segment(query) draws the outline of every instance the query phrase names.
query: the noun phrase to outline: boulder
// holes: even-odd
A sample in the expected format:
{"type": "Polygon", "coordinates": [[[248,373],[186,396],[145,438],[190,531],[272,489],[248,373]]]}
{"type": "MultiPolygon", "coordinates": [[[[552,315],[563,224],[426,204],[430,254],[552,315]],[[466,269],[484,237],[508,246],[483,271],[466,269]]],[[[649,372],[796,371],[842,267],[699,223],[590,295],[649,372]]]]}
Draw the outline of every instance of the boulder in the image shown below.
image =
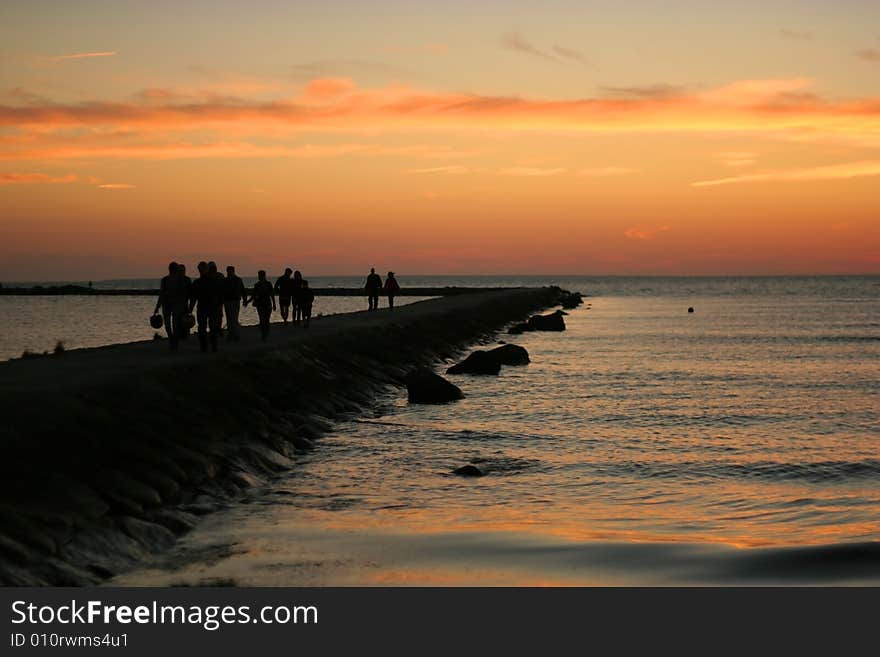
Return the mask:
{"type": "Polygon", "coordinates": [[[527,323],[531,330],[542,331],[564,331],[566,327],[563,317],[562,311],[557,311],[547,315],[535,315],[530,318],[527,323]]]}
{"type": "Polygon", "coordinates": [[[470,477],[480,477],[486,475],[480,468],[472,464],[468,464],[457,468],[452,473],[459,476],[470,477]]]}
{"type": "Polygon", "coordinates": [[[428,370],[417,370],[406,376],[406,382],[409,402],[426,404],[451,402],[465,397],[459,388],[442,377],[428,370]]]}
{"type": "Polygon", "coordinates": [[[447,374],[475,374],[496,375],[500,372],[501,364],[500,359],[493,352],[497,350],[487,351],[478,350],[473,352],[463,361],[447,369],[447,374]]]}
{"type": "Polygon", "coordinates": [[[560,300],[560,304],[563,308],[570,309],[575,308],[583,303],[583,295],[578,292],[573,293],[569,292],[564,292],[560,300]]]}
{"type": "Polygon", "coordinates": [[[524,347],[513,344],[505,344],[489,351],[488,354],[494,357],[502,365],[524,365],[530,362],[528,351],[524,347]]]}
{"type": "Polygon", "coordinates": [[[565,331],[565,327],[564,316],[568,314],[561,310],[558,310],[553,313],[545,315],[535,315],[529,318],[528,322],[522,322],[511,326],[508,330],[508,334],[518,334],[530,331],[565,331]]]}

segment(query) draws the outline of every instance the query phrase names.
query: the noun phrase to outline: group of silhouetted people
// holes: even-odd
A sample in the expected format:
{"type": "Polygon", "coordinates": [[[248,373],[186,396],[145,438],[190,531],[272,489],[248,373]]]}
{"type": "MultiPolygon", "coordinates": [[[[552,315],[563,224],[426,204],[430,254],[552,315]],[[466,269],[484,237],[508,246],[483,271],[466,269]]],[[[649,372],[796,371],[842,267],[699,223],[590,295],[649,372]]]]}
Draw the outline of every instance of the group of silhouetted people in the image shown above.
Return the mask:
{"type": "Polygon", "coordinates": [[[378,310],[380,293],[384,293],[387,296],[389,304],[389,309],[393,310],[394,306],[394,298],[401,289],[395,277],[394,272],[388,272],[384,286],[380,275],[376,274],[375,268],[371,268],[370,273],[367,277],[364,288],[367,294],[368,300],[368,311],[378,310]]]}
{"type": "Polygon", "coordinates": [[[283,275],[278,278],[274,285],[274,290],[277,294],[282,318],[284,324],[288,324],[288,317],[295,324],[302,324],[307,327],[311,317],[311,310],[314,300],[314,292],[309,288],[308,281],[303,279],[301,272],[286,268],[283,275]]]}
{"type": "Polygon", "coordinates": [[[225,276],[219,272],[216,263],[203,261],[198,264],[198,277],[192,281],[186,274],[186,267],[173,261],[168,265],[168,274],[161,280],[159,297],[153,315],[161,311],[171,350],[177,349],[179,342],[186,339],[195,323],[201,351],[217,351],[218,341],[225,314],[228,339],[237,343],[241,338],[239,318],[241,307],[253,304],[258,314],[262,340],[266,340],[269,332],[271,313],[276,310],[276,291],[285,325],[292,307],[294,323],[309,326],[315,294],[299,271],[295,272],[288,268],[273,286],[268,280],[265,270],[260,270],[250,297],[242,279],[236,275],[234,266],[227,266],[225,276]]]}
{"type": "MultiPolygon", "coordinates": [[[[309,328],[315,294],[300,272],[287,268],[274,284],[269,281],[265,270],[261,270],[249,297],[247,288],[232,266],[227,267],[225,276],[219,272],[216,263],[203,261],[198,264],[198,277],[193,281],[187,276],[185,266],[172,261],[168,266],[168,274],[161,280],[159,297],[153,314],[161,313],[171,349],[177,349],[179,342],[189,336],[191,329],[196,326],[201,351],[217,351],[224,315],[229,340],[237,343],[241,338],[239,317],[242,306],[253,304],[258,313],[261,338],[265,341],[268,337],[272,312],[279,310],[284,324],[291,323],[309,328]]],[[[364,287],[368,300],[369,311],[378,310],[380,293],[387,296],[390,310],[394,309],[394,298],[401,289],[393,272],[388,272],[385,283],[372,267],[364,287]]]]}

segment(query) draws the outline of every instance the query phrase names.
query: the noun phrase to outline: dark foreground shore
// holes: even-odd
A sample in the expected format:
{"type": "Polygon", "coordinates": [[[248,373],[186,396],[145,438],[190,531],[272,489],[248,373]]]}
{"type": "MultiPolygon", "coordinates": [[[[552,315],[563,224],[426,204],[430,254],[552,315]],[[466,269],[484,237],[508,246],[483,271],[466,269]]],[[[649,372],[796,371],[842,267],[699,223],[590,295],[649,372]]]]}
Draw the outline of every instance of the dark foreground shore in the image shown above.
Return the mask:
{"type": "Polygon", "coordinates": [[[355,313],[318,319],[309,330],[273,325],[270,342],[260,344],[256,327],[244,328],[242,343],[222,345],[220,354],[200,354],[193,338],[181,352],[169,353],[164,342],[141,342],[0,363],[0,451],[0,585],[91,585],[134,566],[151,553],[168,548],[204,514],[294,465],[298,453],[310,449],[336,416],[362,413],[386,385],[400,385],[408,371],[452,356],[463,347],[560,300],[558,287],[472,293],[421,302],[389,311],[355,313]]]}

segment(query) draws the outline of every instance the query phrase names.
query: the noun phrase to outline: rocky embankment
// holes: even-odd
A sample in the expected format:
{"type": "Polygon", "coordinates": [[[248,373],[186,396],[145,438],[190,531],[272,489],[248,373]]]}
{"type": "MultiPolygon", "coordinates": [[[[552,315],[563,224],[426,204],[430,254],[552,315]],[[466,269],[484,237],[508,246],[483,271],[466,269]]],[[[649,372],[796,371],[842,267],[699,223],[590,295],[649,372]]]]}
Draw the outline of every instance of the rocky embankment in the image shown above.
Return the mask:
{"type": "Polygon", "coordinates": [[[0,450],[0,585],[89,585],[122,571],[170,545],[203,515],[294,466],[298,455],[310,448],[336,417],[364,412],[387,385],[402,386],[409,373],[455,355],[460,349],[537,310],[559,304],[564,295],[557,287],[473,293],[421,302],[391,312],[346,314],[316,321],[308,332],[273,327],[273,342],[261,346],[252,327],[244,330],[243,342],[217,354],[167,353],[163,343],[135,343],[0,364],[0,450]]]}

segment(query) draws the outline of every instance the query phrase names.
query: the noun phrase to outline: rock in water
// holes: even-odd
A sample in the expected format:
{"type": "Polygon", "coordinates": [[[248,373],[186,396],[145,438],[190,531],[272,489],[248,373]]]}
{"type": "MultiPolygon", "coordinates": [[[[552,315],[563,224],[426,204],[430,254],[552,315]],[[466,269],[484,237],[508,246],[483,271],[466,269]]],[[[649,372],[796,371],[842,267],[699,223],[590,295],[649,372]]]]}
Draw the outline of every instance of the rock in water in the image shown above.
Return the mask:
{"type": "Polygon", "coordinates": [[[436,403],[444,403],[461,399],[465,396],[458,387],[441,377],[428,370],[420,370],[410,373],[406,378],[406,382],[409,402],[429,404],[436,403]]]}
{"type": "Polygon", "coordinates": [[[479,350],[473,352],[463,361],[447,369],[447,373],[452,374],[476,374],[497,375],[500,371],[501,363],[498,357],[491,352],[479,350]]]}
{"type": "Polygon", "coordinates": [[[522,346],[511,344],[504,344],[504,345],[491,350],[488,353],[496,358],[501,365],[524,365],[530,362],[528,351],[522,346]]]}
{"type": "Polygon", "coordinates": [[[527,323],[531,330],[544,331],[564,331],[566,327],[563,317],[562,311],[557,311],[547,315],[535,315],[530,318],[527,323]]]}
{"type": "Polygon", "coordinates": [[[455,469],[452,473],[460,476],[471,477],[479,477],[484,476],[485,473],[478,467],[472,464],[468,464],[455,469]]]}
{"type": "Polygon", "coordinates": [[[582,293],[576,292],[574,293],[564,293],[560,301],[563,308],[571,309],[575,308],[583,303],[583,298],[582,293]]]}

